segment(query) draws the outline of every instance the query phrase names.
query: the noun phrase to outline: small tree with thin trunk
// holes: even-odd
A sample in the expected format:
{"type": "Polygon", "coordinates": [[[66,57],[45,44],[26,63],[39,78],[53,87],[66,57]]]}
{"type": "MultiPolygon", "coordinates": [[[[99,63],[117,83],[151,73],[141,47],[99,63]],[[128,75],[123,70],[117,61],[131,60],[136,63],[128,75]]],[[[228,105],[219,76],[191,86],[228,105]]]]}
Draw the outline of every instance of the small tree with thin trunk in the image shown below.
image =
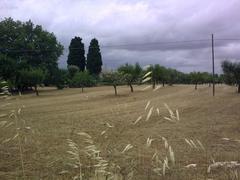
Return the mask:
{"type": "Polygon", "coordinates": [[[123,75],[123,80],[129,85],[131,92],[135,91],[133,89],[133,83],[136,83],[139,79],[142,71],[141,68],[137,62],[135,65],[132,65],[126,64],[118,68],[118,72],[123,75]]]}
{"type": "Polygon", "coordinates": [[[104,73],[102,74],[103,82],[105,83],[113,86],[115,94],[116,97],[117,95],[117,86],[121,84],[122,82],[122,78],[120,73],[118,72],[107,72],[109,73],[104,73]]]}
{"type": "Polygon", "coordinates": [[[201,81],[202,80],[202,76],[200,72],[191,72],[190,75],[191,81],[194,85],[195,83],[195,90],[197,90],[197,86],[201,81]]]}
{"type": "Polygon", "coordinates": [[[164,87],[166,82],[167,82],[168,78],[168,72],[166,68],[162,66],[161,66],[158,64],[154,65],[155,66],[151,65],[147,70],[147,71],[151,71],[152,72],[151,76],[152,75],[151,79],[152,81],[152,88],[154,89],[156,85],[157,82],[162,82],[163,87],[164,87]]]}
{"type": "Polygon", "coordinates": [[[90,87],[95,85],[95,81],[91,75],[86,71],[82,72],[80,72],[76,73],[70,83],[70,86],[73,87],[78,87],[76,88],[80,87],[82,89],[82,93],[85,86],[86,87],[90,87]]]}
{"type": "Polygon", "coordinates": [[[224,74],[224,80],[226,84],[233,85],[237,85],[237,92],[240,93],[240,64],[239,62],[234,63],[229,61],[223,61],[222,63],[222,67],[224,74]]]}

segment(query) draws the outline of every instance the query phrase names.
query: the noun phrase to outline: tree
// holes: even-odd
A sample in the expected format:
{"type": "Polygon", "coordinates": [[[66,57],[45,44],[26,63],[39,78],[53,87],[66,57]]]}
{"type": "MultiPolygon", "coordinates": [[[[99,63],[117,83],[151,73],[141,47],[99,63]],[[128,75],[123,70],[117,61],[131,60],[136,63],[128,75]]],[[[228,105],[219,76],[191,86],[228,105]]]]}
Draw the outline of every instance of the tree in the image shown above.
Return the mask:
{"type": "Polygon", "coordinates": [[[176,83],[180,80],[178,79],[179,77],[179,72],[175,69],[168,68],[167,70],[168,74],[168,83],[171,87],[174,83],[176,83]]]}
{"type": "MultiPolygon", "coordinates": [[[[206,72],[202,72],[201,74],[202,78],[202,83],[206,83],[209,84],[209,88],[211,86],[212,80],[212,75],[210,73],[206,72]]],[[[215,79],[216,81],[216,78],[215,79]]]]}
{"type": "Polygon", "coordinates": [[[71,87],[78,87],[82,88],[82,92],[83,92],[83,88],[86,87],[90,87],[96,84],[95,83],[95,82],[93,77],[86,71],[82,72],[79,72],[75,74],[71,82],[71,87]]]}
{"type": "Polygon", "coordinates": [[[10,80],[13,81],[15,80],[16,73],[17,67],[16,62],[15,64],[14,60],[9,57],[5,56],[7,55],[1,55],[0,53],[0,77],[1,77],[6,81],[10,80]]]}
{"type": "Polygon", "coordinates": [[[192,72],[189,74],[191,78],[191,82],[195,84],[195,90],[197,90],[197,87],[198,83],[202,81],[202,76],[200,72],[192,72]]]}
{"type": "Polygon", "coordinates": [[[117,86],[121,84],[122,82],[121,74],[118,72],[107,72],[109,73],[104,73],[102,76],[103,82],[105,82],[105,83],[113,86],[115,94],[116,97],[117,95],[117,86]]]}
{"type": "Polygon", "coordinates": [[[162,66],[161,66],[159,64],[153,65],[155,66],[151,65],[147,70],[147,71],[151,71],[152,73],[152,86],[154,90],[156,84],[159,80],[160,83],[161,81],[164,88],[166,81],[167,83],[168,77],[168,72],[166,68],[162,66]]]}
{"type": "Polygon", "coordinates": [[[95,75],[99,75],[101,73],[102,69],[102,58],[99,45],[98,40],[94,38],[94,39],[91,40],[90,45],[88,50],[87,59],[87,70],[88,70],[90,74],[95,75]]]}
{"type": "Polygon", "coordinates": [[[84,44],[82,42],[82,38],[78,37],[75,37],[71,40],[69,48],[69,52],[67,62],[68,65],[73,65],[77,66],[80,70],[80,71],[84,71],[85,69],[86,62],[85,61],[85,55],[84,44]]]}
{"type": "Polygon", "coordinates": [[[73,78],[76,73],[80,71],[79,70],[78,66],[73,65],[69,65],[68,68],[68,70],[70,78],[73,78]]]}
{"type": "MultiPolygon", "coordinates": [[[[14,86],[16,86],[17,74],[24,69],[40,69],[51,77],[55,69],[58,69],[58,64],[57,62],[60,55],[62,55],[63,50],[63,46],[58,42],[54,34],[43,30],[42,26],[38,25],[35,26],[30,20],[26,22],[15,21],[11,18],[7,18],[0,22],[0,36],[1,40],[0,47],[0,64],[3,64],[0,69],[5,69],[5,73],[9,75],[7,79],[11,81],[14,86]]],[[[0,75],[2,77],[2,70],[0,75]]]]}
{"type": "Polygon", "coordinates": [[[52,80],[58,89],[62,89],[64,88],[67,83],[68,85],[68,78],[67,74],[68,76],[68,71],[64,69],[56,69],[52,78],[52,80]]]}
{"type": "Polygon", "coordinates": [[[26,22],[16,21],[15,22],[12,18],[8,18],[0,22],[0,34],[1,40],[0,49],[2,49],[1,53],[15,60],[16,63],[23,61],[23,60],[27,62],[30,66],[50,70],[51,67],[57,67],[57,63],[58,57],[62,54],[63,50],[63,46],[58,42],[54,34],[46,31],[42,29],[42,26],[38,25],[34,26],[34,25],[30,20],[26,22]]]}
{"type": "Polygon", "coordinates": [[[40,69],[31,69],[29,70],[21,70],[19,73],[18,80],[17,78],[17,83],[21,90],[24,88],[33,87],[34,87],[36,95],[38,96],[39,94],[37,87],[38,85],[42,84],[45,76],[43,71],[40,69]]]}
{"type": "Polygon", "coordinates": [[[140,77],[142,70],[139,64],[137,63],[136,62],[135,66],[127,64],[124,65],[119,67],[118,70],[119,73],[123,75],[124,82],[125,80],[130,87],[131,92],[135,91],[133,89],[133,83],[137,82],[137,81],[140,77]]]}
{"type": "Polygon", "coordinates": [[[238,88],[237,92],[240,93],[240,63],[238,62],[239,63],[235,63],[228,61],[223,61],[222,64],[222,69],[224,73],[224,77],[225,83],[232,85],[235,84],[239,87],[238,88]]]}

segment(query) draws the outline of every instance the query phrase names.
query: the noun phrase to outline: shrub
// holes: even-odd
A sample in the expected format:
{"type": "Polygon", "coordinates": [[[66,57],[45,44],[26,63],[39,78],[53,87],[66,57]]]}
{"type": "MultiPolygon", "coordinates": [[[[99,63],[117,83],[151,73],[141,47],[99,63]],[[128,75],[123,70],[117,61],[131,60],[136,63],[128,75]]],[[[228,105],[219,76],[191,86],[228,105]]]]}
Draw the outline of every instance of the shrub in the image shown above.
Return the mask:
{"type": "Polygon", "coordinates": [[[69,74],[71,79],[72,78],[73,78],[76,73],[79,72],[79,67],[74,65],[69,65],[68,68],[69,74]]]}
{"type": "Polygon", "coordinates": [[[43,83],[45,76],[44,72],[40,69],[32,69],[28,70],[23,70],[19,71],[19,75],[17,79],[16,84],[18,87],[18,89],[22,91],[23,88],[34,87],[35,89],[36,95],[39,95],[37,88],[37,86],[43,83]]]}
{"type": "Polygon", "coordinates": [[[83,90],[83,88],[86,87],[91,87],[96,85],[96,81],[88,72],[84,71],[85,72],[80,72],[76,73],[70,82],[70,87],[75,87],[80,88],[78,87],[82,88],[82,92],[83,90]]]}

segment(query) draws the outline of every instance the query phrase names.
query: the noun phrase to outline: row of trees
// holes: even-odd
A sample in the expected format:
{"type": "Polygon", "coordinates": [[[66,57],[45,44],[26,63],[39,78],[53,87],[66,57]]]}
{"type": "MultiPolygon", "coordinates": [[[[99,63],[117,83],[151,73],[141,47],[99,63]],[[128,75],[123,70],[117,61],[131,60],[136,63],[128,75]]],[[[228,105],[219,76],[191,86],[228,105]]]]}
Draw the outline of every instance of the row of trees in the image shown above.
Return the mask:
{"type": "MultiPolygon", "coordinates": [[[[129,85],[131,92],[133,92],[133,84],[141,84],[142,82],[142,78],[146,73],[151,72],[149,79],[152,85],[153,90],[155,88],[156,84],[162,84],[163,88],[167,83],[170,87],[174,84],[195,84],[195,89],[197,89],[198,84],[207,84],[211,85],[212,81],[212,74],[211,74],[207,72],[198,72],[184,73],[171,68],[167,68],[158,64],[149,66],[147,69],[142,69],[140,65],[137,63],[133,65],[126,64],[118,68],[117,71],[105,73],[102,74],[102,82],[105,82],[105,84],[109,84],[113,85],[115,92],[115,96],[117,93],[117,85],[120,85],[125,84],[129,85]]],[[[215,82],[218,83],[223,83],[224,81],[224,76],[222,75],[217,75],[216,73],[215,78],[215,82]]]]}
{"type": "Polygon", "coordinates": [[[37,86],[43,84],[48,86],[52,85],[56,86],[60,89],[67,85],[71,87],[92,85],[94,81],[90,76],[98,76],[102,69],[102,59],[100,49],[98,42],[95,38],[91,40],[87,56],[87,60],[85,60],[85,54],[84,45],[80,37],[76,37],[72,39],[69,48],[69,53],[67,61],[69,72],[67,72],[58,68],[58,58],[63,54],[63,47],[57,40],[55,35],[44,30],[41,26],[37,25],[36,26],[30,21],[25,22],[15,21],[11,18],[7,18],[0,22],[0,38],[1,42],[0,47],[0,78],[8,82],[9,87],[12,92],[16,90],[20,92],[34,88],[37,95],[38,95],[37,86]],[[91,83],[85,82],[81,84],[77,83],[78,80],[85,81],[82,79],[92,79],[91,83]],[[74,72],[78,72],[76,76],[74,72]]]}
{"type": "MultiPolygon", "coordinates": [[[[137,62],[135,65],[127,64],[120,66],[116,71],[101,73],[102,68],[102,59],[99,45],[97,39],[92,39],[88,51],[86,61],[84,46],[80,37],[76,37],[72,39],[69,47],[68,64],[68,70],[59,69],[57,62],[59,57],[63,52],[63,46],[57,40],[54,34],[43,30],[41,26],[35,25],[30,21],[25,22],[15,21],[10,17],[0,22],[0,79],[7,82],[11,91],[17,90],[20,92],[34,88],[38,96],[37,86],[42,84],[47,85],[55,85],[60,89],[64,87],[79,87],[83,88],[89,86],[93,86],[99,83],[113,85],[117,95],[117,85],[122,84],[128,84],[132,93],[134,91],[133,84],[140,84],[144,74],[151,71],[151,80],[153,88],[160,83],[165,87],[165,84],[172,85],[177,83],[186,84],[195,84],[195,90],[198,84],[211,83],[212,79],[211,73],[203,72],[182,73],[174,69],[164,67],[157,64],[149,66],[148,68],[143,70],[137,62]]],[[[223,75],[213,77],[218,84],[224,82],[231,85],[238,85],[238,92],[240,92],[240,63],[234,63],[227,61],[222,62],[223,75]]]]}
{"type": "Polygon", "coordinates": [[[82,38],[78,37],[74,37],[71,41],[69,48],[69,53],[67,61],[68,66],[74,66],[78,67],[81,72],[85,71],[85,66],[86,68],[86,70],[92,75],[98,76],[101,73],[102,69],[102,58],[99,45],[98,40],[94,38],[94,39],[91,40],[87,55],[87,59],[85,58],[85,54],[84,45],[82,41],[82,38]]]}

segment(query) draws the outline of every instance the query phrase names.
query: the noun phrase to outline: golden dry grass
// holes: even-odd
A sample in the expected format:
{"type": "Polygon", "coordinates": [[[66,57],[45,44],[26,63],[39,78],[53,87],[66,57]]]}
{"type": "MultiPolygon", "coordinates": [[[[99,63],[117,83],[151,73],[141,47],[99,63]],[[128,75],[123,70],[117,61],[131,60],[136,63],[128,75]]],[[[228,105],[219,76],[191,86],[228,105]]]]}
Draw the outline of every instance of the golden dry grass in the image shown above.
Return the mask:
{"type": "MultiPolygon", "coordinates": [[[[30,127],[31,131],[25,130],[22,135],[23,139],[23,155],[26,179],[70,179],[74,173],[68,165],[67,151],[68,147],[66,140],[72,139],[81,146],[82,140],[74,134],[78,132],[86,132],[91,135],[101,151],[104,158],[121,166],[120,174],[127,174],[130,169],[133,173],[133,179],[161,179],[152,170],[151,159],[156,149],[164,154],[164,148],[160,142],[162,135],[166,138],[174,151],[176,164],[173,169],[168,171],[165,179],[204,179],[208,178],[221,179],[231,178],[230,172],[224,171],[219,171],[207,174],[207,168],[213,158],[216,161],[240,161],[240,142],[234,141],[240,139],[240,96],[234,92],[234,87],[220,85],[216,86],[216,96],[212,98],[210,87],[203,85],[196,91],[192,85],[177,85],[172,87],[168,86],[154,91],[150,89],[141,92],[142,86],[135,86],[135,93],[130,93],[128,87],[123,86],[118,88],[119,96],[115,97],[113,87],[105,87],[87,88],[83,94],[80,89],[72,89],[56,90],[52,88],[41,88],[39,98],[31,94],[20,96],[15,96],[8,100],[0,102],[0,106],[8,103],[12,104],[0,108],[0,115],[13,109],[17,109],[23,105],[26,107],[21,112],[19,124],[25,127],[30,127]],[[169,122],[163,118],[169,115],[164,103],[168,104],[173,110],[178,109],[180,116],[180,121],[176,123],[169,122]],[[193,149],[185,142],[185,138],[201,141],[206,151],[193,149]],[[126,154],[120,155],[115,152],[122,152],[128,143],[134,146],[126,154]],[[158,140],[152,140],[150,149],[145,147],[148,137],[158,140]],[[151,117],[145,122],[148,111],[154,105],[151,117]],[[188,169],[183,167],[189,164],[197,164],[196,168],[188,169]],[[151,101],[148,110],[144,111],[147,101],[151,101]],[[142,118],[137,124],[133,124],[141,114],[142,118]],[[100,135],[103,131],[107,131],[104,135],[100,135]],[[225,141],[221,138],[231,138],[225,141]],[[155,108],[159,109],[159,116],[155,108]]],[[[0,179],[11,179],[22,178],[21,163],[17,143],[13,140],[7,143],[0,144],[0,179]]],[[[14,136],[16,130],[12,127],[0,129],[1,140],[14,136]]],[[[86,174],[91,170],[85,169],[86,174]]]]}

